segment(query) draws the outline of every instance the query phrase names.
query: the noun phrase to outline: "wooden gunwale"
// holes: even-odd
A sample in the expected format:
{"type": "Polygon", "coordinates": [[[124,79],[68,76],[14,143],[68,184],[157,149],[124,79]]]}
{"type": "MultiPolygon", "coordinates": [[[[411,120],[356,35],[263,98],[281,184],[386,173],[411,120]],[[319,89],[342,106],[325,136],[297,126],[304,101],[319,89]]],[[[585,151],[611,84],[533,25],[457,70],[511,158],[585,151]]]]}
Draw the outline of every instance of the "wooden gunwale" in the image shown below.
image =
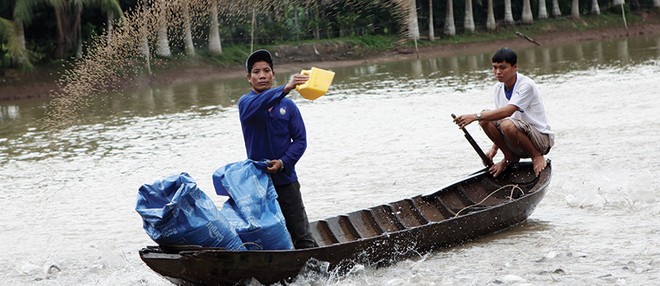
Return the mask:
{"type": "Polygon", "coordinates": [[[304,268],[309,269],[311,261],[323,261],[328,271],[340,271],[349,269],[357,263],[379,266],[387,265],[407,256],[457,244],[488,234],[501,231],[524,221],[533,211],[544,195],[551,178],[551,166],[549,161],[548,166],[538,178],[534,177],[531,163],[518,163],[499,178],[488,177],[484,169],[431,194],[420,195],[393,203],[385,204],[310,223],[311,232],[320,244],[318,248],[291,250],[231,251],[215,248],[183,247],[168,251],[158,247],[147,247],[140,251],[141,258],[151,268],[176,284],[206,284],[229,285],[248,280],[252,277],[265,284],[275,283],[289,277],[294,277],[304,268]],[[494,192],[498,188],[510,184],[518,185],[522,190],[510,198],[511,192],[494,192]],[[474,201],[483,201],[487,206],[473,207],[474,201]]]}

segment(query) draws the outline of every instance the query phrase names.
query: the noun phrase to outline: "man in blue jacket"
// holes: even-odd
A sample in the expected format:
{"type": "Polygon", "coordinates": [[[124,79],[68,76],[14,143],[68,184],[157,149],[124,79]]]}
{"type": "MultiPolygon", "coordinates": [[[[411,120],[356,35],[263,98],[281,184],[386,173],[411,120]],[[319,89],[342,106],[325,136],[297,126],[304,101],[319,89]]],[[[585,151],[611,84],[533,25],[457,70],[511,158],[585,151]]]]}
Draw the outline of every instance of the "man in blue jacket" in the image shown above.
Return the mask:
{"type": "Polygon", "coordinates": [[[267,171],[271,177],[278,195],[278,202],[285,218],[287,228],[291,236],[296,249],[313,247],[318,246],[309,231],[309,224],[300,190],[300,186],[295,169],[295,165],[303,154],[306,148],[306,132],[303,120],[299,110],[293,101],[285,96],[298,85],[305,83],[310,77],[300,74],[295,74],[286,85],[273,88],[274,74],[272,56],[267,50],[257,50],[250,55],[246,62],[247,78],[252,88],[250,92],[242,96],[238,102],[240,119],[248,158],[257,161],[268,160],[267,171]]]}

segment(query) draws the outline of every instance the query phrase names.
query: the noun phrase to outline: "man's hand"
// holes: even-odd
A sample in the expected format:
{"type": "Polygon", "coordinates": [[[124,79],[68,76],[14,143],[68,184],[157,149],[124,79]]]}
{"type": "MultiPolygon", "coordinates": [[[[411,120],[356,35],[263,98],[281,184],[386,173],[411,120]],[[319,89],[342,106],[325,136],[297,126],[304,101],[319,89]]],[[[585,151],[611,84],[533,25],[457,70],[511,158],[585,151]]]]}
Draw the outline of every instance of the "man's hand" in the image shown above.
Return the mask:
{"type": "Polygon", "coordinates": [[[464,128],[464,127],[477,120],[477,115],[475,114],[465,114],[457,116],[454,120],[454,123],[458,125],[460,128],[464,128]]]}
{"type": "Polygon", "coordinates": [[[281,160],[270,160],[269,162],[268,160],[268,165],[266,169],[267,173],[275,173],[283,169],[284,167],[284,166],[281,160]]]}
{"type": "Polygon", "coordinates": [[[297,85],[303,84],[309,80],[309,76],[298,73],[293,75],[290,80],[285,86],[284,88],[284,92],[287,93],[294,89],[297,85]]]}

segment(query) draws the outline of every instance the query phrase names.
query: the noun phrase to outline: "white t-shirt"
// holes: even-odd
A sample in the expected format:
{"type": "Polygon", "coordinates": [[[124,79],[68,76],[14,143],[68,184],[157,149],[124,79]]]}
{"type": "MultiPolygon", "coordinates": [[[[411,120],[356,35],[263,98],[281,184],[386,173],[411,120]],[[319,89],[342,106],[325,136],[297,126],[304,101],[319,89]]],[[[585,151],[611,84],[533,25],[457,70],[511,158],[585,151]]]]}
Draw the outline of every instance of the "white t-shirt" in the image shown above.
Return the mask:
{"type": "Polygon", "coordinates": [[[528,123],[542,133],[547,134],[554,140],[554,133],[552,132],[545,113],[545,108],[535,83],[532,79],[517,72],[517,78],[510,100],[506,98],[505,91],[505,84],[501,82],[496,83],[493,87],[494,98],[496,107],[499,108],[511,103],[519,109],[511,115],[510,118],[520,119],[528,123]]]}

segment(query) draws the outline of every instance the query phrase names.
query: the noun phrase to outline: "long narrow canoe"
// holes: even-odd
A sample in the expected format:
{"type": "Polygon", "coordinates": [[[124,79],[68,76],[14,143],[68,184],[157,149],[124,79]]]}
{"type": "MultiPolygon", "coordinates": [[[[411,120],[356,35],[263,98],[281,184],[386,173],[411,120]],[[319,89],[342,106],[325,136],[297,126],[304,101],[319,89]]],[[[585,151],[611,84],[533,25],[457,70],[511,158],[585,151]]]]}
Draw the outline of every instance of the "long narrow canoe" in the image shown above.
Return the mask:
{"type": "Polygon", "coordinates": [[[312,233],[319,244],[317,248],[294,250],[230,251],[217,248],[204,248],[192,246],[167,247],[163,246],[149,246],[140,251],[141,259],[152,269],[177,285],[234,285],[254,278],[264,284],[275,283],[296,277],[304,268],[322,268],[328,271],[346,271],[357,263],[375,266],[384,266],[410,256],[462,243],[469,240],[509,228],[526,220],[543,197],[551,178],[551,166],[548,160],[548,167],[536,178],[531,162],[523,162],[511,166],[500,177],[495,178],[482,170],[429,195],[421,195],[390,203],[348,213],[309,223],[312,233]]]}

